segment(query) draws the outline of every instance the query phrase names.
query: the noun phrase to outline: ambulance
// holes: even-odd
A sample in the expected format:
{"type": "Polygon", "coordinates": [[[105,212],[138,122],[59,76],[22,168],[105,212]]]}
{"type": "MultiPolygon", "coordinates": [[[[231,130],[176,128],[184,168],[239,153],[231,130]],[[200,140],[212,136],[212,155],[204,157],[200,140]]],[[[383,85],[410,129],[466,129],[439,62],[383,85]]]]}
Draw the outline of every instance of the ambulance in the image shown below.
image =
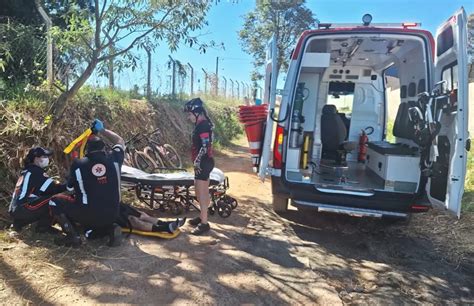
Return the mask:
{"type": "Polygon", "coordinates": [[[263,138],[258,173],[261,178],[271,177],[273,209],[277,212],[286,211],[290,204],[300,210],[338,213],[379,218],[407,218],[411,213],[426,212],[434,205],[441,205],[460,217],[470,139],[468,134],[467,21],[466,11],[462,8],[439,27],[435,35],[419,28],[420,23],[372,24],[370,14],[364,15],[361,24],[318,24],[318,29],[303,31],[292,53],[283,90],[277,90],[277,52],[275,39],[270,43],[267,52],[267,68],[264,99],[268,102],[270,110],[263,138]],[[277,93],[281,98],[280,105],[275,105],[277,93]]]}

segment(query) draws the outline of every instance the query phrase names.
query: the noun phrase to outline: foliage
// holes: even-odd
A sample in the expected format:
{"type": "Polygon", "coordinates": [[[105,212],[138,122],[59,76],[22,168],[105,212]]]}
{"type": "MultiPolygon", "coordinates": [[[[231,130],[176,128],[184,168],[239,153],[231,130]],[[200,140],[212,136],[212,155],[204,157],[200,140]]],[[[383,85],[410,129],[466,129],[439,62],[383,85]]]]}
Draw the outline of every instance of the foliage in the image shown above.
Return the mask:
{"type": "Polygon", "coordinates": [[[265,63],[266,45],[274,33],[277,37],[278,55],[278,71],[281,68],[286,69],[288,65],[287,60],[290,56],[292,47],[301,33],[315,24],[315,20],[310,9],[306,8],[304,0],[286,1],[258,0],[255,11],[249,12],[245,17],[244,26],[239,33],[239,36],[243,50],[253,56],[255,72],[252,75],[252,80],[257,80],[263,77],[259,70],[265,63]]]}
{"type": "Polygon", "coordinates": [[[11,19],[6,19],[4,23],[0,23],[0,31],[3,37],[0,41],[0,68],[2,81],[9,87],[13,87],[19,84],[25,84],[37,85],[41,84],[45,77],[46,69],[46,64],[45,60],[46,48],[45,39],[43,35],[41,26],[37,27],[30,26],[26,26],[11,19]]]}
{"type": "Polygon", "coordinates": [[[471,212],[474,213],[474,155],[470,152],[468,153],[467,168],[465,186],[465,190],[464,195],[462,201],[462,211],[463,213],[467,212],[471,212]]]}
{"type": "Polygon", "coordinates": [[[469,58],[470,58],[469,63],[474,64],[474,13],[473,13],[468,16],[468,25],[467,23],[468,31],[468,46],[467,50],[469,58]]]}
{"type": "Polygon", "coordinates": [[[66,30],[56,27],[53,32],[59,48],[62,52],[69,54],[84,64],[85,69],[70,89],[59,98],[55,112],[60,115],[67,103],[78,91],[99,64],[113,60],[124,68],[136,66],[136,58],[131,51],[135,48],[152,50],[161,43],[166,43],[172,52],[176,50],[181,42],[193,47],[197,47],[203,53],[209,45],[215,45],[212,41],[208,44],[199,42],[198,37],[191,35],[208,23],[204,19],[211,3],[205,0],[180,0],[168,1],[162,0],[146,1],[126,0],[120,1],[94,0],[93,15],[89,10],[76,7],[68,11],[67,26],[66,30]]]}

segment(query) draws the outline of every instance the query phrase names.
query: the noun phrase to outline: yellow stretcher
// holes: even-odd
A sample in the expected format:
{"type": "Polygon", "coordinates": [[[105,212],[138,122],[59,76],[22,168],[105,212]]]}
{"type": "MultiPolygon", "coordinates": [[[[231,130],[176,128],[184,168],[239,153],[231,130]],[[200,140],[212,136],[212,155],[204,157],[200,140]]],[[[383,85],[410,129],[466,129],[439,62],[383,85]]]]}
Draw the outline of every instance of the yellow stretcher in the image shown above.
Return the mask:
{"type": "Polygon", "coordinates": [[[143,236],[156,237],[166,239],[172,239],[178,236],[181,232],[178,228],[174,233],[158,232],[148,232],[142,231],[135,229],[130,230],[129,228],[124,228],[123,226],[122,231],[122,233],[129,233],[143,236]]]}

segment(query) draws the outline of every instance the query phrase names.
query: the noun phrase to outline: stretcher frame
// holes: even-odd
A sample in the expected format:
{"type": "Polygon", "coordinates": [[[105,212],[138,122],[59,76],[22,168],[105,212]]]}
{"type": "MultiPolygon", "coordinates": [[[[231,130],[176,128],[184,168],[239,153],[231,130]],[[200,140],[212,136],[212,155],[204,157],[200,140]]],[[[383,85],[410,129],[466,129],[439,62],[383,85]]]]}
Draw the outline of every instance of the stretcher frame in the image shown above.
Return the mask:
{"type": "MultiPolygon", "coordinates": [[[[122,186],[129,190],[133,190],[137,198],[151,209],[158,209],[163,212],[169,209],[174,215],[179,215],[184,211],[188,211],[192,208],[200,212],[200,208],[194,203],[197,202],[194,190],[194,180],[167,179],[153,180],[146,178],[133,177],[122,175],[122,186]]],[[[238,205],[236,200],[228,195],[226,193],[230,186],[228,177],[226,175],[222,182],[210,178],[209,192],[211,200],[211,204],[208,211],[212,215],[216,212],[223,218],[229,217],[232,212],[238,205]]],[[[184,169],[157,168],[162,171],[177,171],[184,172],[184,169]]]]}

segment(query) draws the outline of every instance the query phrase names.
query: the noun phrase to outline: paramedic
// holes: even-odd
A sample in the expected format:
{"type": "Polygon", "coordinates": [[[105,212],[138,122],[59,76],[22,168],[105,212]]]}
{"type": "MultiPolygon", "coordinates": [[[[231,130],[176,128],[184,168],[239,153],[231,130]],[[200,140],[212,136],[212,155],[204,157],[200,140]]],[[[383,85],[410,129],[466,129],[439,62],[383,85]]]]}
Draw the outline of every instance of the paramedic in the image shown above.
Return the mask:
{"type": "Polygon", "coordinates": [[[49,212],[49,208],[48,204],[51,197],[66,190],[66,185],[57,183],[53,179],[49,177],[45,170],[48,166],[49,162],[49,158],[53,152],[41,147],[35,147],[30,149],[24,160],[24,168],[21,172],[16,184],[15,188],[9,208],[9,212],[13,220],[13,227],[16,231],[20,231],[22,227],[32,223],[38,221],[35,231],[40,232],[54,232],[54,228],[51,228],[52,218],[49,212]]]}
{"type": "Polygon", "coordinates": [[[192,121],[195,125],[192,135],[192,159],[194,164],[195,178],[195,187],[196,197],[200,205],[200,217],[193,218],[188,222],[196,228],[190,233],[196,235],[200,235],[210,230],[210,226],[208,223],[208,208],[210,203],[209,188],[209,180],[210,174],[214,166],[214,162],[212,148],[212,133],[213,125],[208,116],[206,111],[203,106],[203,101],[199,98],[194,98],[185,104],[184,110],[188,115],[188,119],[192,121]]]}
{"type": "Polygon", "coordinates": [[[60,245],[77,246],[81,244],[81,240],[74,227],[72,222],[76,222],[88,229],[94,229],[100,232],[106,232],[109,236],[109,246],[119,246],[121,241],[121,228],[115,222],[119,215],[120,191],[120,171],[124,158],[124,140],[115,133],[104,128],[103,123],[97,119],[92,124],[93,135],[89,137],[86,146],[86,157],[74,160],[71,167],[67,187],[67,191],[74,191],[74,195],[58,195],[53,197],[50,202],[51,209],[61,227],[66,235],[61,241],[57,241],[60,245]],[[105,152],[105,143],[98,135],[114,144],[110,154],[105,152]]]}

